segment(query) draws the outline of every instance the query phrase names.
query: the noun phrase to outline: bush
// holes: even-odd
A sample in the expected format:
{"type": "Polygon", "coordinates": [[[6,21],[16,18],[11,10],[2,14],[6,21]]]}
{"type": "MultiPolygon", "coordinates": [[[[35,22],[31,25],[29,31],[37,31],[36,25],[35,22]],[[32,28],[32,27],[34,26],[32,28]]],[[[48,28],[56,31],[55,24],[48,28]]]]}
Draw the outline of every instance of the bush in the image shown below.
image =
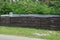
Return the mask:
{"type": "Polygon", "coordinates": [[[60,2],[58,1],[54,2],[50,2],[52,3],[49,5],[53,4],[50,8],[51,12],[50,10],[50,14],[58,15],[56,14],[60,15],[60,4],[59,6],[60,2]]]}
{"type": "Polygon", "coordinates": [[[7,2],[3,2],[1,6],[0,4],[0,14],[5,14],[10,12],[14,12],[16,14],[60,14],[60,6],[56,4],[60,4],[56,2],[51,2],[51,4],[49,5],[54,4],[53,6],[48,6],[47,4],[39,2],[40,1],[36,1],[28,0],[29,1],[25,0],[21,0],[18,2],[19,1],[11,3],[7,2]]]}
{"type": "Polygon", "coordinates": [[[11,11],[12,11],[10,4],[11,3],[5,2],[3,2],[1,6],[0,4],[0,14],[7,14],[11,11]]]}
{"type": "Polygon", "coordinates": [[[43,14],[50,13],[50,10],[46,4],[42,4],[39,2],[27,1],[29,2],[25,1],[20,1],[16,4],[17,3],[12,4],[13,7],[12,8],[13,12],[19,14],[43,14]]]}
{"type": "Polygon", "coordinates": [[[60,15],[60,8],[57,8],[51,7],[51,11],[50,14],[59,15],[60,15]]]}

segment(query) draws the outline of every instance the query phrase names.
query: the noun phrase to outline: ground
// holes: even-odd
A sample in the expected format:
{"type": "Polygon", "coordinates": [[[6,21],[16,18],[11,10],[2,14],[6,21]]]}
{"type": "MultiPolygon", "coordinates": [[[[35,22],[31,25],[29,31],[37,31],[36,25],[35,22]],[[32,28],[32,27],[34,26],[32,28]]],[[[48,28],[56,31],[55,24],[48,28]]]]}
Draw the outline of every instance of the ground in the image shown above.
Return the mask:
{"type": "Polygon", "coordinates": [[[32,38],[44,39],[51,40],[60,40],[60,31],[50,30],[39,29],[31,28],[27,28],[15,27],[2,26],[0,26],[0,34],[11,35],[20,36],[32,38]]]}
{"type": "Polygon", "coordinates": [[[31,38],[26,37],[16,36],[6,35],[0,34],[0,40],[45,40],[43,39],[31,38]]]}

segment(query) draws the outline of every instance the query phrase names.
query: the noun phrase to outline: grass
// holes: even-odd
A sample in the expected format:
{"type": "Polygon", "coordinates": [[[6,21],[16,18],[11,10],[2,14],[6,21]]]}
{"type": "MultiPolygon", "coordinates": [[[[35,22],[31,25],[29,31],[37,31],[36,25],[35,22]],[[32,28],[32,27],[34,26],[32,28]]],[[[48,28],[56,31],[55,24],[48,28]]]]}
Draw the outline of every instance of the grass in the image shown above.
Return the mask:
{"type": "Polygon", "coordinates": [[[60,40],[60,31],[49,30],[37,29],[30,28],[26,28],[14,27],[8,27],[0,26],[0,34],[5,34],[10,35],[23,36],[29,37],[40,38],[50,40],[60,40]]]}

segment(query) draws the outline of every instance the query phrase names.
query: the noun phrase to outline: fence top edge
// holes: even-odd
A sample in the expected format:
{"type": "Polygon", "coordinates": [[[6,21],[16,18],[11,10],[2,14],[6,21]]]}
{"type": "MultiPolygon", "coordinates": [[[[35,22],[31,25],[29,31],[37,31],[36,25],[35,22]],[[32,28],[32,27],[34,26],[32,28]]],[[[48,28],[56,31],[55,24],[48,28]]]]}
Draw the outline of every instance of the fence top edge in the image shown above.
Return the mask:
{"type": "Polygon", "coordinates": [[[60,15],[46,15],[34,14],[15,14],[11,15],[7,14],[3,14],[5,15],[1,15],[1,17],[60,17],[60,15]]]}

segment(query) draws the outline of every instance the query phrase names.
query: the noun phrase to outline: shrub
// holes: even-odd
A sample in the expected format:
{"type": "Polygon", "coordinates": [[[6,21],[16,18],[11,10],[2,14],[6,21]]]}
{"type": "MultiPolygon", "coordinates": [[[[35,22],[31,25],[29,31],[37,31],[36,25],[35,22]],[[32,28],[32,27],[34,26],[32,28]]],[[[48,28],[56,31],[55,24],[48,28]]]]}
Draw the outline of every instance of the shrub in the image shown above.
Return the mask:
{"type": "Polygon", "coordinates": [[[10,4],[11,3],[5,2],[3,2],[1,6],[0,4],[0,14],[7,14],[11,11],[12,11],[10,4]]]}
{"type": "Polygon", "coordinates": [[[43,14],[50,13],[50,10],[46,4],[42,4],[39,2],[27,1],[20,1],[16,4],[17,3],[12,4],[13,7],[12,8],[13,12],[19,14],[23,13],[24,14],[43,14]]]}
{"type": "Polygon", "coordinates": [[[55,8],[51,7],[51,11],[50,14],[59,15],[60,15],[60,8],[55,8]]]}
{"type": "Polygon", "coordinates": [[[16,14],[60,14],[60,7],[58,2],[51,2],[51,3],[49,7],[47,4],[39,2],[40,1],[36,1],[28,0],[29,1],[25,0],[21,0],[16,2],[11,3],[7,2],[3,2],[1,6],[0,4],[0,14],[5,14],[10,12],[14,12],[16,14]],[[52,7],[51,5],[52,3],[53,5],[52,7]]]}
{"type": "Polygon", "coordinates": [[[59,6],[60,2],[58,1],[54,2],[51,2],[51,4],[53,4],[50,8],[51,12],[50,10],[50,14],[53,14],[58,15],[56,14],[60,15],[60,4],[59,6]]]}

